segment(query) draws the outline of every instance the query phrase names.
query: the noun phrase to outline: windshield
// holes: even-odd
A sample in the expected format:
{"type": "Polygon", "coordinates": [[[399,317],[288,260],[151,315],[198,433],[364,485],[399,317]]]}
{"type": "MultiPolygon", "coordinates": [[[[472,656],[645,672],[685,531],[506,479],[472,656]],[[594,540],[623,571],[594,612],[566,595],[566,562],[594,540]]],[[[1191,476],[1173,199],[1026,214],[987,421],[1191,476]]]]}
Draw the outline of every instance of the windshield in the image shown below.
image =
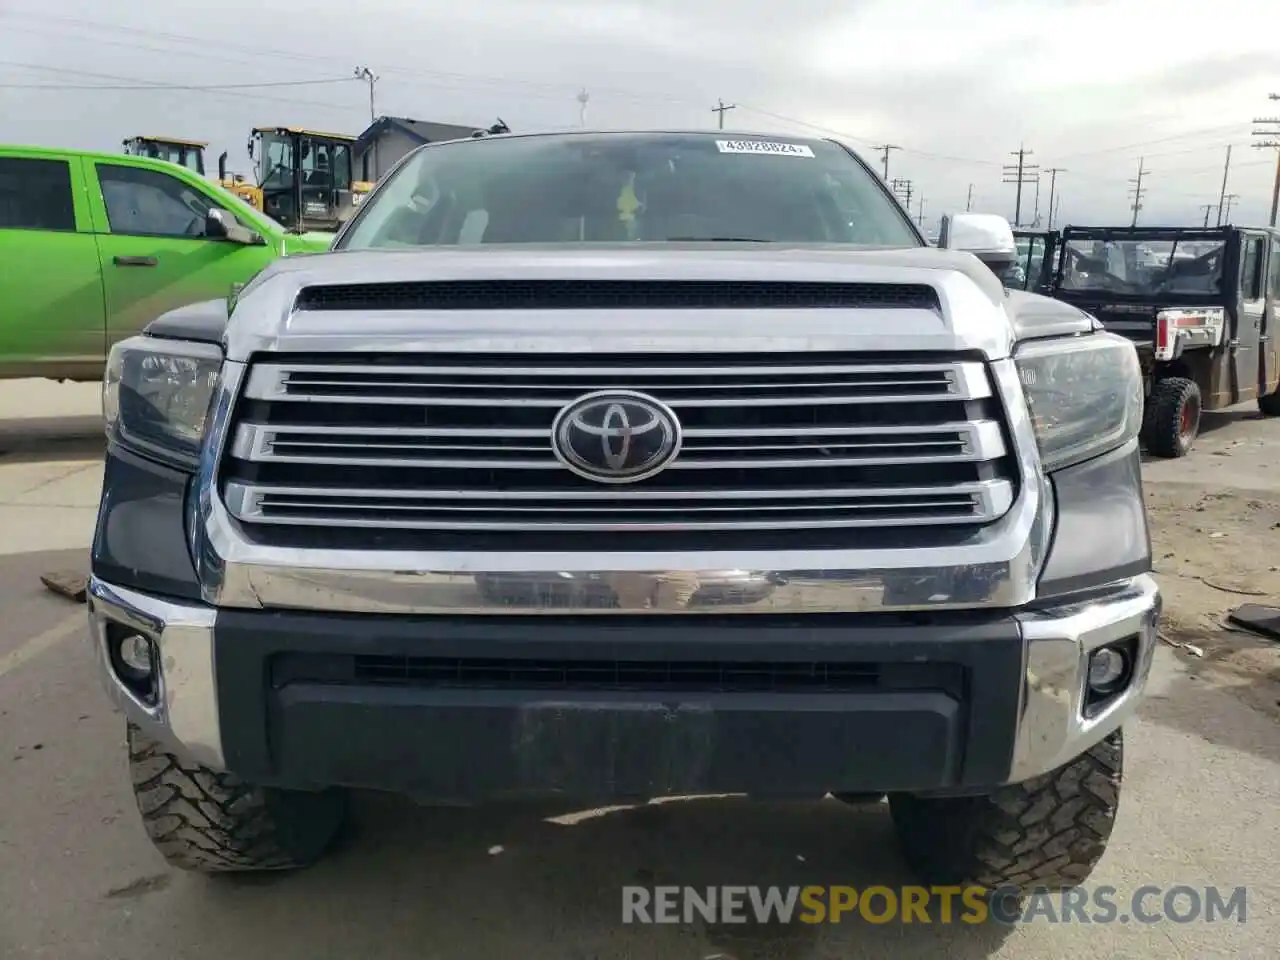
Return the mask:
{"type": "Polygon", "coordinates": [[[364,205],[338,245],[339,250],[504,243],[609,243],[687,241],[742,241],[916,247],[921,243],[900,208],[871,173],[839,145],[830,142],[766,137],[744,141],[713,134],[572,134],[455,141],[418,149],[364,205]]]}
{"type": "Polygon", "coordinates": [[[1150,297],[1173,295],[1213,296],[1222,293],[1222,275],[1225,244],[1222,240],[1151,240],[1143,239],[1101,240],[1073,238],[1065,242],[1061,289],[1065,291],[1092,291],[1150,297]]]}
{"type": "Polygon", "coordinates": [[[264,133],[261,137],[258,158],[258,173],[259,185],[265,188],[281,188],[291,186],[293,179],[293,137],[264,133]]]}

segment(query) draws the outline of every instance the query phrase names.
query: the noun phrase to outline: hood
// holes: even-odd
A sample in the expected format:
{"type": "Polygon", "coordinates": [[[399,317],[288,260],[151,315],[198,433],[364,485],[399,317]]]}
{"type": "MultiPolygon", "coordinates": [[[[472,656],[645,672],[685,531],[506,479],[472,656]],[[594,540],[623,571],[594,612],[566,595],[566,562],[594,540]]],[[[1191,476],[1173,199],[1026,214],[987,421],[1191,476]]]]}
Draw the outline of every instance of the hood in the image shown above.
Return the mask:
{"type": "Polygon", "coordinates": [[[904,249],[854,249],[831,246],[665,243],[649,245],[500,245],[384,251],[343,251],[279,259],[266,268],[240,299],[232,322],[230,358],[239,359],[258,351],[344,351],[619,352],[718,352],[731,343],[736,351],[784,352],[831,351],[980,351],[992,359],[1009,355],[1013,336],[1003,284],[989,269],[971,254],[928,247],[904,249]],[[706,309],[692,306],[657,309],[638,306],[598,309],[372,309],[363,311],[295,310],[300,290],[313,286],[452,281],[522,280],[671,282],[893,284],[927,285],[935,290],[938,307],[859,306],[815,308],[786,303],[747,309],[706,309]]]}
{"type": "Polygon", "coordinates": [[[292,233],[284,233],[284,255],[288,255],[327,252],[336,234],[325,232],[312,231],[300,234],[292,233]]]}

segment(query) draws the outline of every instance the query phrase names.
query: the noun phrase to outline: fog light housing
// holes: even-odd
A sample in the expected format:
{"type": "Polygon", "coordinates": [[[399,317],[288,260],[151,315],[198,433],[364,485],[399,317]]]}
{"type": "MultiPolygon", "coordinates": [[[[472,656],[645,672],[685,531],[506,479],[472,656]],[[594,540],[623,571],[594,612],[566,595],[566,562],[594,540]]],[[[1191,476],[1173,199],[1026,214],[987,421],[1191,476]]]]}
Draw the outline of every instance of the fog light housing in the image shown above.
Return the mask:
{"type": "Polygon", "coordinates": [[[109,624],[107,631],[107,650],[112,668],[121,684],[143,703],[150,706],[158,702],[159,682],[159,670],[158,653],[154,640],[144,634],[118,624],[109,624]]]}
{"type": "Polygon", "coordinates": [[[1088,683],[1091,691],[1098,694],[1106,694],[1114,690],[1117,685],[1125,676],[1128,670],[1127,658],[1121,650],[1111,647],[1104,647],[1094,651],[1090,658],[1088,668],[1088,683]]]}
{"type": "Polygon", "coordinates": [[[1086,718],[1094,717],[1103,711],[1129,688],[1137,672],[1140,647],[1139,637],[1133,636],[1095,649],[1088,655],[1084,687],[1083,713],[1086,718]]]}
{"type": "Polygon", "coordinates": [[[150,640],[139,634],[128,634],[121,639],[119,645],[119,655],[121,666],[139,680],[149,678],[153,672],[153,646],[150,640]]]}

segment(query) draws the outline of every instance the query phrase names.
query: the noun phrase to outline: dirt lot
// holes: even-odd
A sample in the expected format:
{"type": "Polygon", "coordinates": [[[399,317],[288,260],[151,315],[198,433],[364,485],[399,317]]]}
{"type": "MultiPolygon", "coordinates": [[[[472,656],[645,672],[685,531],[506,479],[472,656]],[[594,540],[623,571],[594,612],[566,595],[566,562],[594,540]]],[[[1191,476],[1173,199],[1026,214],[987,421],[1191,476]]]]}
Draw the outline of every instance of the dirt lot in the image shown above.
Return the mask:
{"type": "Polygon", "coordinates": [[[1225,621],[1227,613],[1244,603],[1280,604],[1280,442],[1280,421],[1264,420],[1248,409],[1211,418],[1189,459],[1173,461],[1147,461],[1144,472],[1156,570],[1165,592],[1164,636],[1171,645],[1183,645],[1176,651],[1195,675],[1215,685],[1233,687],[1249,704],[1280,719],[1280,644],[1242,631],[1225,621]]]}

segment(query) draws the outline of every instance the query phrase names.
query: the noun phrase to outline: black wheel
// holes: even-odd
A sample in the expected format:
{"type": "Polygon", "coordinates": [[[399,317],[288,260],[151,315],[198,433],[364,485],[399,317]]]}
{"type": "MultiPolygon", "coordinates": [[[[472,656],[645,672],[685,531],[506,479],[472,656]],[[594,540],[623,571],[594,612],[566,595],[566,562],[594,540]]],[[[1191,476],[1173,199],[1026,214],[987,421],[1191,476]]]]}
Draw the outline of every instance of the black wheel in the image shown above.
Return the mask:
{"type": "Polygon", "coordinates": [[[1054,772],[977,797],[925,798],[901,795],[889,797],[893,819],[906,859],[925,885],[979,885],[990,891],[1017,889],[1025,893],[1038,889],[1058,890],[1079,885],[1087,879],[1105,851],[1117,814],[1122,768],[1122,734],[1118,730],[1085,753],[1054,772]]]}
{"type": "Polygon", "coordinates": [[[1144,408],[1142,437],[1149,454],[1164,458],[1179,458],[1188,454],[1198,434],[1201,416],[1201,393],[1195,381],[1179,377],[1171,377],[1156,382],[1144,408]]]}
{"type": "Polygon", "coordinates": [[[147,835],[169,864],[182,869],[204,873],[297,869],[317,860],[335,839],[345,818],[345,794],[338,790],[314,793],[267,789],[247,784],[235,776],[186,762],[130,724],[127,737],[133,788],[147,835]]]}
{"type": "Polygon", "coordinates": [[[1280,416],[1280,390],[1275,393],[1258,397],[1258,406],[1259,410],[1264,416],[1273,417],[1280,416]]]}

